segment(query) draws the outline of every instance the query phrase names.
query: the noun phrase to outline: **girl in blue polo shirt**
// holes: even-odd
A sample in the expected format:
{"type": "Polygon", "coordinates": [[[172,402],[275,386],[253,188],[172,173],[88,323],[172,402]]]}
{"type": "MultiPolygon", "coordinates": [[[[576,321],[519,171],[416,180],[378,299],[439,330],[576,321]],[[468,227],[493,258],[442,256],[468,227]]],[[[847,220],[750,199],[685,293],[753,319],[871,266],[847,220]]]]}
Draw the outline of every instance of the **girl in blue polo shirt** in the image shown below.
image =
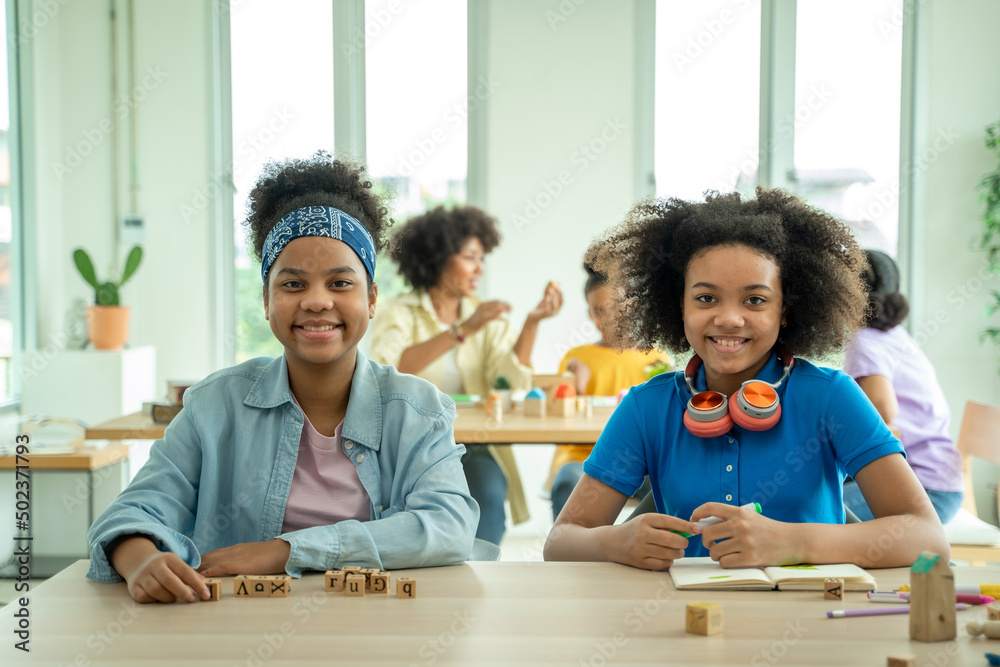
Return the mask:
{"type": "Polygon", "coordinates": [[[638,204],[624,223],[593,244],[586,259],[609,276],[624,304],[619,329],[632,347],[695,353],[684,372],[659,375],[627,393],[584,465],[584,475],[550,533],[544,551],[548,560],[608,560],[653,570],[665,569],[682,556],[710,556],[724,567],[850,562],[866,567],[909,566],[924,549],[947,555],[950,551],[934,509],[906,461],[901,446],[856,383],[843,372],[815,366],[797,355],[817,357],[841,348],[863,321],[867,299],[860,276],[866,260],[844,224],[782,191],[758,188],[756,199],[744,200],[737,194],[709,195],[704,202],[661,200],[638,204]],[[846,526],[842,487],[847,475],[855,479],[876,519],[846,526]],[[648,473],[657,510],[616,526],[613,521],[648,473]],[[711,516],[723,520],[702,530],[692,522],[711,516]],[[760,503],[762,514],[741,506],[760,503]]]}

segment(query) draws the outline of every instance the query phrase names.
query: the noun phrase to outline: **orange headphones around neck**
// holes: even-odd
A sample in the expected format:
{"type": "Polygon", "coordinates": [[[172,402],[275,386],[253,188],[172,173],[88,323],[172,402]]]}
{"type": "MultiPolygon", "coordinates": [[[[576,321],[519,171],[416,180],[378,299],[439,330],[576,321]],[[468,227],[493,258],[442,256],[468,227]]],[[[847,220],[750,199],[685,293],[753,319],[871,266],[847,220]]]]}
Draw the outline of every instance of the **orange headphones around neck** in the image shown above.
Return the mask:
{"type": "Polygon", "coordinates": [[[734,395],[737,400],[731,401],[724,393],[713,391],[695,392],[694,379],[703,363],[702,359],[695,353],[684,370],[684,379],[692,395],[687,405],[683,421],[687,429],[694,435],[706,438],[721,435],[729,431],[734,423],[748,430],[763,431],[771,428],[780,420],[781,410],[777,389],[788,377],[794,364],[794,357],[787,350],[779,349],[778,356],[784,367],[783,376],[774,384],[754,379],[744,382],[734,395]]]}

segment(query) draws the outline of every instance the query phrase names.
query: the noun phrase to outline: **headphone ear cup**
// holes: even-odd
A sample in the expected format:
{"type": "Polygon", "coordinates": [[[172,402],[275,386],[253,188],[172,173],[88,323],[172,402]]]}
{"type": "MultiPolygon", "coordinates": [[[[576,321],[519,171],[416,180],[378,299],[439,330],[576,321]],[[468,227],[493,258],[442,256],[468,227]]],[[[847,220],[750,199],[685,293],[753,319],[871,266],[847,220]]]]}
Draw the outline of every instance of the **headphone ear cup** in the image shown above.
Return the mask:
{"type": "Polygon", "coordinates": [[[687,405],[684,417],[685,427],[693,434],[699,437],[707,438],[721,435],[729,431],[733,424],[728,405],[728,398],[722,393],[711,391],[705,391],[697,394],[690,399],[687,405]]]}
{"type": "Polygon", "coordinates": [[[781,414],[781,408],[780,403],[776,404],[774,413],[766,417],[757,417],[746,414],[738,406],[738,401],[734,400],[729,402],[729,413],[731,418],[734,423],[748,430],[755,431],[764,431],[770,429],[779,421],[781,414]]]}
{"type": "Polygon", "coordinates": [[[686,428],[694,435],[699,437],[706,438],[722,435],[729,431],[733,425],[733,420],[729,414],[726,414],[722,417],[714,421],[709,422],[697,421],[686,411],[683,420],[686,428]]]}

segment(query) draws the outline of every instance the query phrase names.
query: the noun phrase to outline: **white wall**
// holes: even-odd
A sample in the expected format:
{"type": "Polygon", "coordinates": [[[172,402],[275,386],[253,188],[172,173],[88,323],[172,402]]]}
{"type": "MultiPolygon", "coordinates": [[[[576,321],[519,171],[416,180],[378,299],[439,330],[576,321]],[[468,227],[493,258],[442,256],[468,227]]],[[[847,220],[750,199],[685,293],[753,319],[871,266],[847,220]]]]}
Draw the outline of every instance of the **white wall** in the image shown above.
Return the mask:
{"type": "MultiPolygon", "coordinates": [[[[131,89],[124,70],[121,90],[129,104],[116,107],[112,100],[112,33],[107,0],[75,0],[60,7],[29,42],[34,62],[35,99],[25,101],[33,106],[35,133],[31,138],[37,150],[38,246],[32,262],[38,295],[39,348],[59,339],[66,326],[66,315],[73,298],[92,300],[92,291],[72,267],[71,252],[83,245],[92,255],[99,277],[103,280],[127,249],[116,244],[113,204],[112,138],[117,130],[123,142],[118,180],[122,215],[128,212],[129,167],[126,129],[133,115],[137,124],[137,173],[140,185],[137,212],[146,220],[145,260],[135,276],[123,290],[122,303],[133,308],[129,345],[157,347],[157,391],[169,377],[199,378],[212,370],[209,324],[212,285],[209,208],[197,200],[208,184],[211,137],[210,42],[211,4],[197,0],[135,3],[135,87],[131,89]],[[182,204],[190,206],[187,222],[180,213],[182,204]]],[[[127,51],[120,47],[119,62],[127,65],[127,51]]]]}
{"type": "Polygon", "coordinates": [[[579,5],[564,1],[560,6],[576,8],[572,13],[561,14],[556,0],[500,0],[489,3],[487,68],[498,86],[487,102],[485,209],[500,219],[503,241],[488,258],[484,293],[512,302],[517,325],[538,302],[548,281],[561,280],[565,297],[564,309],[556,318],[542,322],[534,353],[536,371],[553,372],[567,347],[597,339],[586,313],[582,256],[592,237],[621,219],[634,202],[634,136],[635,10],[633,2],[595,0],[579,5]]]}

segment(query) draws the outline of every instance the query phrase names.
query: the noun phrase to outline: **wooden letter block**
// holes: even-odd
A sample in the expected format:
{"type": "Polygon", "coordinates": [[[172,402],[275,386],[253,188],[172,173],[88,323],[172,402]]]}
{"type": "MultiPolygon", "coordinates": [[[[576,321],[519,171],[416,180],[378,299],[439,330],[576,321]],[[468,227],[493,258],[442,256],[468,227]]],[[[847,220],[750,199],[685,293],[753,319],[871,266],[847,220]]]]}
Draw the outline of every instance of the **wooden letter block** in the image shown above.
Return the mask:
{"type": "Polygon", "coordinates": [[[995,603],[990,603],[987,607],[988,620],[995,621],[993,620],[1000,621],[1000,602],[993,602],[995,603]]]}
{"type": "Polygon", "coordinates": [[[397,577],[397,598],[412,599],[417,597],[417,582],[414,578],[401,577],[397,577]]]}
{"type": "Polygon", "coordinates": [[[824,582],[824,599],[843,600],[843,592],[844,583],[842,579],[836,578],[827,578],[824,582]]]}
{"type": "Polygon", "coordinates": [[[377,575],[381,571],[376,568],[363,568],[360,573],[365,577],[365,590],[371,590],[371,579],[373,575],[377,575]]]}
{"type": "Polygon", "coordinates": [[[390,575],[385,572],[381,572],[372,575],[370,588],[373,593],[378,594],[388,594],[389,590],[390,575]]]}
{"type": "Polygon", "coordinates": [[[345,583],[347,596],[359,596],[363,597],[365,594],[365,577],[361,574],[349,574],[346,578],[345,583]]]}
{"type": "Polygon", "coordinates": [[[695,602],[687,605],[686,610],[686,632],[708,636],[721,633],[723,628],[723,609],[721,604],[709,602],[695,602]]]}
{"type": "Polygon", "coordinates": [[[956,628],[954,575],[946,559],[933,552],[925,551],[915,561],[910,570],[910,600],[909,627],[911,639],[927,642],[934,642],[955,639],[957,632],[956,628]]]}
{"type": "Polygon", "coordinates": [[[888,656],[887,661],[887,667],[916,667],[917,656],[913,654],[893,654],[888,656]]]}
{"type": "Polygon", "coordinates": [[[234,597],[251,597],[251,593],[252,587],[248,577],[245,575],[237,575],[234,580],[234,597]]]}
{"type": "Polygon", "coordinates": [[[270,575],[263,578],[268,586],[268,597],[289,597],[291,592],[291,577],[287,575],[270,575]]]}
{"type": "Polygon", "coordinates": [[[546,399],[530,399],[526,398],[523,403],[525,416],[532,417],[546,417],[546,399]]]}
{"type": "Polygon", "coordinates": [[[345,579],[346,575],[343,571],[335,570],[325,572],[325,584],[324,588],[325,592],[343,592],[345,587],[345,579]]]}
{"type": "Polygon", "coordinates": [[[347,566],[342,568],[342,572],[346,575],[355,574],[360,574],[362,569],[360,566],[347,566]]]}
{"type": "Polygon", "coordinates": [[[250,585],[251,589],[250,593],[251,597],[270,597],[269,588],[269,584],[266,576],[258,575],[248,575],[247,579],[250,585]]]}
{"type": "Polygon", "coordinates": [[[210,594],[209,601],[217,601],[221,600],[221,579],[217,578],[208,578],[205,582],[208,588],[210,594]]]}

